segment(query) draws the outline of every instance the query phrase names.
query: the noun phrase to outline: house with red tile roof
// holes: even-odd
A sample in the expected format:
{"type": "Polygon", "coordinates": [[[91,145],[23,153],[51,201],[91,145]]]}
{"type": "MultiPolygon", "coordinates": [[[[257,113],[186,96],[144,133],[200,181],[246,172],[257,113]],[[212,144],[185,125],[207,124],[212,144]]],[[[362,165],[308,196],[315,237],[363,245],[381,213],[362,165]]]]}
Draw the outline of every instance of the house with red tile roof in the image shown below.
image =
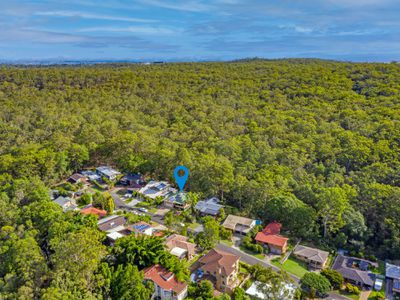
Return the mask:
{"type": "Polygon", "coordinates": [[[271,253],[278,254],[282,254],[286,252],[287,246],[288,238],[280,235],[282,225],[275,221],[268,224],[262,231],[258,232],[255,238],[256,242],[268,248],[271,253]]]}
{"type": "Polygon", "coordinates": [[[217,290],[224,293],[232,293],[235,287],[240,283],[237,277],[239,270],[239,257],[235,255],[222,251],[216,249],[212,249],[205,255],[198,260],[197,263],[198,264],[197,273],[198,280],[207,279],[211,281],[214,285],[217,290]]]}
{"type": "Polygon", "coordinates": [[[174,274],[166,269],[160,265],[154,265],[143,270],[144,276],[145,281],[151,281],[154,285],[154,293],[150,299],[171,300],[183,300],[187,295],[187,290],[188,286],[186,282],[182,282],[178,280],[174,274]]]}
{"type": "Polygon", "coordinates": [[[105,217],[107,215],[107,211],[99,209],[96,208],[91,205],[84,207],[80,212],[81,214],[86,215],[95,215],[99,218],[105,217]]]}

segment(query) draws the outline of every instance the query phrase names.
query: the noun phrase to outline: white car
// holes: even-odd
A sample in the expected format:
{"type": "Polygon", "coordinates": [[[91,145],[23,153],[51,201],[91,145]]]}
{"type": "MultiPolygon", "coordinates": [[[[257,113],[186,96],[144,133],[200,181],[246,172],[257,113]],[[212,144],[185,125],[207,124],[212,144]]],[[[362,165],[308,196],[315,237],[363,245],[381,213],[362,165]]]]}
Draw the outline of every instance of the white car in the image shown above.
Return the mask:
{"type": "Polygon", "coordinates": [[[383,284],[383,280],[378,278],[375,280],[374,288],[375,290],[380,291],[382,288],[383,284]]]}
{"type": "Polygon", "coordinates": [[[146,213],[148,212],[148,209],[142,207],[138,209],[140,210],[139,211],[146,213]]]}
{"type": "Polygon", "coordinates": [[[124,195],[124,199],[125,197],[127,199],[132,197],[132,194],[127,193],[124,195]]]}

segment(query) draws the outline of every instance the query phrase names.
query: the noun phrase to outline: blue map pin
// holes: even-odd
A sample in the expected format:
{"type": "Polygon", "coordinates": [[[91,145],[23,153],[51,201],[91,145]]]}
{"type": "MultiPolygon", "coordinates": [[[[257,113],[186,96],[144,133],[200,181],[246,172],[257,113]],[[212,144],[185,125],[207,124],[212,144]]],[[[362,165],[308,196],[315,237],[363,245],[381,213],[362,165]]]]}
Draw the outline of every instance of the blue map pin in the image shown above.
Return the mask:
{"type": "Polygon", "coordinates": [[[188,178],[189,172],[188,168],[184,166],[180,165],[181,166],[177,166],[174,171],[174,176],[177,184],[178,184],[180,191],[182,191],[188,178]],[[179,177],[179,172],[180,170],[184,171],[184,175],[180,176],[179,177]]]}

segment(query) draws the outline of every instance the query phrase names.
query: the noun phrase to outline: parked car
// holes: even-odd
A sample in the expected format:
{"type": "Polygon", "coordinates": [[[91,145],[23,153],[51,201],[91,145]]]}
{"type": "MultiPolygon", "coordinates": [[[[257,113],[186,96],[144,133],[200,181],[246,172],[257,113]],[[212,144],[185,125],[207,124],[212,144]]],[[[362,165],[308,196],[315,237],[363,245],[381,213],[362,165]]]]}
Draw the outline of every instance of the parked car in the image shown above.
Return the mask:
{"type": "Polygon", "coordinates": [[[140,210],[139,211],[146,213],[148,212],[148,209],[142,207],[138,209],[140,210]]]}

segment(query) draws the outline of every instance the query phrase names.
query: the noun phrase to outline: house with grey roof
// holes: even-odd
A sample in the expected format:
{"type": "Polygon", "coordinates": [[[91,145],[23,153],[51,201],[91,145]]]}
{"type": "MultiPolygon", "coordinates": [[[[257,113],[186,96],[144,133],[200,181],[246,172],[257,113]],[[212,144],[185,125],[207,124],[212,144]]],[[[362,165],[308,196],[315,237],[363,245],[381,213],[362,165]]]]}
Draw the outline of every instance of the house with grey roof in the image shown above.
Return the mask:
{"type": "Polygon", "coordinates": [[[160,181],[150,181],[143,187],[138,191],[138,194],[142,195],[144,197],[148,197],[152,199],[154,199],[158,197],[160,197],[164,198],[169,197],[174,194],[176,194],[177,190],[172,187],[168,182],[164,181],[158,182],[160,181]]]}
{"type": "Polygon", "coordinates": [[[224,206],[219,204],[219,199],[215,197],[213,197],[206,200],[200,201],[199,201],[194,208],[203,216],[208,215],[214,216],[214,217],[218,215],[224,206]]]}
{"type": "Polygon", "coordinates": [[[339,254],[336,258],[332,267],[332,269],[337,271],[342,275],[345,280],[350,283],[358,286],[362,288],[372,288],[374,284],[375,275],[367,269],[370,264],[370,262],[362,259],[351,257],[344,256],[339,254]]]}
{"type": "Polygon", "coordinates": [[[109,232],[109,233],[114,232],[121,231],[125,229],[126,220],[124,216],[118,215],[111,215],[98,221],[98,226],[99,230],[109,232]]]}
{"type": "Polygon", "coordinates": [[[329,252],[314,248],[301,245],[298,245],[293,252],[293,255],[297,258],[308,263],[310,269],[323,269],[326,265],[329,256],[329,252]]]}
{"type": "Polygon", "coordinates": [[[111,167],[107,166],[101,166],[96,169],[96,172],[99,176],[104,177],[111,181],[115,181],[117,178],[117,176],[121,174],[121,173],[111,167]]]}
{"type": "Polygon", "coordinates": [[[68,197],[60,196],[54,200],[54,203],[58,204],[63,210],[63,212],[71,211],[76,210],[78,206],[77,205],[75,200],[68,197]]]}
{"type": "Polygon", "coordinates": [[[385,267],[386,271],[386,275],[387,285],[391,290],[393,294],[394,293],[400,296],[400,266],[392,264],[386,263],[385,267]]]}

